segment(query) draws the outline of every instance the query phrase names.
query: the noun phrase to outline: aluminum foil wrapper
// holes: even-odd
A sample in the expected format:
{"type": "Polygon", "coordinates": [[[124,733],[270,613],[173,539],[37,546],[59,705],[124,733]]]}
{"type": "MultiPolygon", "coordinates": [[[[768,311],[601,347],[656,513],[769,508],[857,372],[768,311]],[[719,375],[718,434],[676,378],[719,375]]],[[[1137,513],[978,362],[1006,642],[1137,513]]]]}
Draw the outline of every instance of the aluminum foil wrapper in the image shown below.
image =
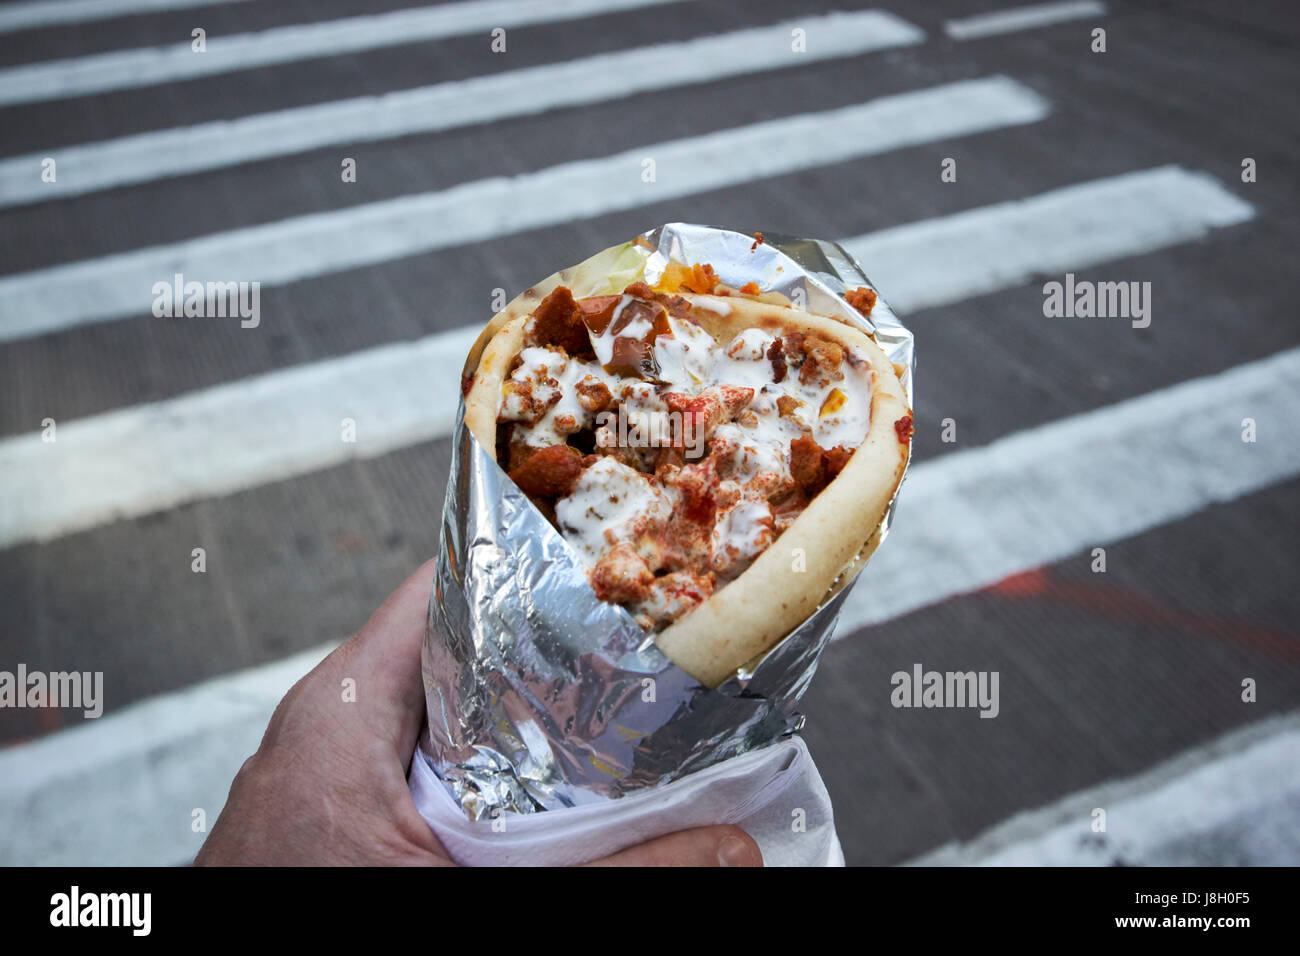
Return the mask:
{"type": "MultiPolygon", "coordinates": [[[[579,558],[466,428],[462,401],[454,433],[454,450],[443,513],[442,538],[422,657],[429,726],[423,749],[431,765],[472,820],[503,812],[532,813],[617,798],[631,791],[661,785],[798,731],[804,720],[795,708],[813,676],[859,562],[811,616],[763,656],[714,689],[701,685],[666,658],[625,609],[597,600],[579,558]]],[[[644,279],[653,286],[668,263],[711,263],[722,282],[737,287],[754,280],[763,291],[776,290],[810,312],[841,317],[870,333],[896,366],[911,404],[914,341],[880,296],[868,322],[841,297],[846,290],[872,283],[847,253],[835,243],[768,235],[755,247],[755,237],[723,229],[676,223],[651,230],[634,243],[606,251],[644,259],[644,279]]],[[[878,529],[864,529],[863,540],[882,540],[892,518],[893,504],[878,529]]]]}

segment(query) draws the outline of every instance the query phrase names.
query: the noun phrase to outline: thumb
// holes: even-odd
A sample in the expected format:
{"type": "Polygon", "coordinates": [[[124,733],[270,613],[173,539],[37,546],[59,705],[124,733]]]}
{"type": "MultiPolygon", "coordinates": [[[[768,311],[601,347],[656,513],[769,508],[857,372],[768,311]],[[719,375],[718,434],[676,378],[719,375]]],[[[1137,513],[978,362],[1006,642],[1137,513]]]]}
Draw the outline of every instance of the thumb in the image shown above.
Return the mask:
{"type": "Polygon", "coordinates": [[[365,684],[365,693],[357,695],[361,704],[357,711],[378,739],[391,742],[398,753],[407,759],[412,752],[424,717],[424,697],[421,673],[421,649],[436,560],[429,560],[399,586],[363,627],[327,659],[339,671],[347,671],[365,684]]]}
{"type": "Polygon", "coordinates": [[[728,866],[759,867],[763,865],[761,852],[756,843],[744,830],[732,825],[719,825],[681,831],[663,836],[588,864],[594,866],[660,867],[675,866],[710,867],[728,866]]]}

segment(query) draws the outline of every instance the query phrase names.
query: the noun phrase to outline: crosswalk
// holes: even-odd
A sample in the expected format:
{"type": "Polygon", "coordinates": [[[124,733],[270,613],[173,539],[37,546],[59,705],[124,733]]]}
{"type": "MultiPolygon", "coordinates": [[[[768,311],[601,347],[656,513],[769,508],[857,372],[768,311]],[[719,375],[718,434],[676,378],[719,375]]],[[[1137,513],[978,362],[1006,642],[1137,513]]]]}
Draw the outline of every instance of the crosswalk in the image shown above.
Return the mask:
{"type": "Polygon", "coordinates": [[[1300,415],[1300,348],[1265,359],[1012,435],[975,449],[955,453],[917,467],[907,484],[907,504],[916,513],[903,532],[869,564],[860,583],[845,602],[841,635],[906,614],[924,606],[1110,544],[1300,475],[1300,451],[1285,442],[1246,444],[1240,439],[1243,419],[1272,430],[1300,415]]]}
{"type": "Polygon", "coordinates": [[[1226,735],[1131,778],[1106,783],[1031,812],[1018,815],[965,846],[947,845],[911,862],[926,866],[1117,866],[1192,867],[1229,863],[1234,866],[1270,866],[1296,852],[1300,806],[1291,797],[1300,787],[1300,719],[1295,714],[1255,724],[1226,735]],[[1107,809],[1107,818],[1115,823],[1105,832],[1092,832],[1090,824],[1098,807],[1107,809]],[[1215,845],[1233,847],[1228,860],[1214,850],[1215,845]]]}
{"type": "Polygon", "coordinates": [[[685,2],[681,0],[473,0],[460,4],[452,3],[280,28],[254,33],[205,39],[205,50],[196,51],[192,38],[162,49],[142,48],[0,69],[0,106],[31,103],[169,83],[268,66],[475,34],[487,34],[492,30],[559,22],[638,8],[685,2]]]}
{"type": "MultiPolygon", "coordinates": [[[[207,173],[254,184],[259,161],[302,155],[336,166],[356,143],[400,152],[405,138],[457,131],[498,138],[493,125],[551,113],[593,148],[581,158],[429,189],[415,176],[382,198],[358,203],[323,193],[313,212],[207,233],[196,216],[189,237],[25,271],[0,270],[0,350],[37,350],[53,336],[114,333],[147,322],[190,322],[149,316],[153,285],[178,273],[198,281],[247,281],[309,297],[311,281],[552,228],[600,233],[598,222],[679,201],[684,210],[720,191],[781,179],[798,203],[819,171],[846,164],[865,177],[885,158],[928,149],[937,189],[939,162],[971,139],[1024,135],[1050,122],[1063,104],[1051,85],[1011,70],[934,76],[912,83],[936,38],[901,8],[732,16],[725,29],[659,43],[641,35],[595,45],[583,56],[408,88],[106,138],[0,158],[0,216],[15,226],[53,203],[207,173]],[[695,86],[779,75],[806,86],[848,62],[896,78],[887,92],[865,82],[858,97],[783,115],[702,116],[685,137],[604,142],[583,128],[581,107],[642,96],[689,99],[695,86]],[[46,154],[59,162],[55,182],[40,181],[46,154]]],[[[849,641],[867,628],[1276,486],[1300,476],[1300,454],[1290,442],[1241,440],[1244,419],[1271,435],[1300,418],[1300,349],[1291,348],[1028,429],[1008,425],[1003,437],[980,447],[959,447],[912,467],[894,532],[846,603],[838,636],[849,641]]],[[[42,422],[0,438],[0,554],[38,554],[47,544],[333,468],[448,439],[462,362],[479,325],[447,316],[433,332],[147,401],[129,399],[58,425],[57,442],[45,441],[42,422]],[[356,422],[356,442],[339,439],[343,419],[356,422]]],[[[0,861],[181,863],[197,846],[188,808],[215,810],[280,694],[328,649],[299,652],[237,675],[214,673],[190,688],[171,688],[92,723],[0,751],[0,816],[23,816],[32,825],[0,835],[0,861]]],[[[1037,192],[837,235],[902,316],[1023,289],[1049,276],[1151,256],[1251,229],[1261,210],[1215,172],[1166,156],[1037,192]]],[[[0,108],[182,83],[241,70],[310,70],[312,61],[439,40],[488,45],[489,32],[560,24],[617,31],[619,15],[646,8],[689,17],[690,0],[472,0],[210,37],[204,54],[183,43],[0,67],[0,108]]],[[[940,21],[951,40],[995,39],[1020,30],[1080,30],[1111,11],[1098,2],[1046,3],[940,21]]],[[[0,34],[185,8],[188,0],[45,0],[0,9],[0,34]]],[[[927,348],[943,353],[939,335],[919,338],[921,404],[925,403],[927,348]]],[[[495,283],[481,277],[441,276],[441,282],[480,282],[485,304],[495,283]]]]}
{"type": "Polygon", "coordinates": [[[869,10],[850,13],[837,13],[666,44],[660,44],[372,96],[331,102],[68,147],[58,150],[59,179],[45,183],[32,173],[40,169],[43,156],[33,154],[0,161],[0,206],[26,204],[333,146],[393,139],[417,133],[429,133],[731,77],[889,49],[923,42],[923,32],[884,11],[869,10]],[[802,53],[791,50],[791,34],[802,29],[811,43],[802,53]]]}
{"type": "Polygon", "coordinates": [[[264,288],[541,227],[683,197],[764,178],[1039,119],[1047,114],[1046,103],[1028,88],[1005,77],[991,77],[885,97],[864,104],[776,119],[668,142],[654,142],[599,158],[579,160],[511,178],[497,177],[460,184],[449,189],[368,203],[7,277],[0,278],[0,342],[142,313],[153,299],[152,287],[159,277],[178,273],[200,281],[257,281],[264,288]]]}

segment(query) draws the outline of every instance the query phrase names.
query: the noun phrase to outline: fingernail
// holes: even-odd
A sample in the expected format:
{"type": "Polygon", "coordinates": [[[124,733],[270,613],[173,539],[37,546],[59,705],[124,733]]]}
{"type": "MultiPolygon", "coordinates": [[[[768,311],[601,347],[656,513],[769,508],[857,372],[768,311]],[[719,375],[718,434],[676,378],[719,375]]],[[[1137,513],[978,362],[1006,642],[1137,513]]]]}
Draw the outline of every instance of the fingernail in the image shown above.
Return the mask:
{"type": "Polygon", "coordinates": [[[752,852],[747,844],[738,837],[729,836],[719,845],[718,852],[719,867],[742,867],[752,865],[752,852]]]}

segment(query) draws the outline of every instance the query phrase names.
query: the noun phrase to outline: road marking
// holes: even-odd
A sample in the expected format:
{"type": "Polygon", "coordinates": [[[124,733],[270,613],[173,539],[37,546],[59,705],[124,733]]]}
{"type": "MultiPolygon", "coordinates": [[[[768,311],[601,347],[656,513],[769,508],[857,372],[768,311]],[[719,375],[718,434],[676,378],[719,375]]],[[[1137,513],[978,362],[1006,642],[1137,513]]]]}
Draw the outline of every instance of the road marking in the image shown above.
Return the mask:
{"type": "Polygon", "coordinates": [[[225,802],[230,783],[244,760],[256,750],[272,711],[287,690],[332,648],[324,645],[274,663],[210,681],[136,704],[111,717],[102,718],[0,751],[0,814],[6,820],[24,820],[24,827],[0,827],[0,861],[7,865],[99,862],[115,865],[170,865],[192,860],[206,834],[191,832],[193,809],[203,809],[210,830],[225,802]]]}
{"type": "Polygon", "coordinates": [[[488,122],[746,74],[781,69],[923,42],[923,31],[881,10],[831,14],[675,43],[669,43],[395,92],[147,133],[0,160],[0,207],[33,203],[302,152],[333,145],[370,142],[488,122]],[[45,156],[57,159],[58,179],[43,183],[40,173],[45,156]],[[806,30],[807,52],[791,52],[791,30],[806,30]]]}
{"type": "Polygon", "coordinates": [[[482,50],[489,52],[490,30],[564,21],[679,2],[683,0],[473,0],[314,23],[299,24],[253,33],[207,37],[205,53],[194,52],[189,38],[172,46],[132,49],[0,69],[0,107],[156,85],[286,63],[481,33],[482,50]]]}
{"type": "MultiPolygon", "coordinates": [[[[430,375],[432,369],[458,368],[479,330],[477,325],[278,371],[158,401],[59,424],[56,443],[43,443],[39,431],[0,440],[0,547],[56,537],[335,465],[354,457],[367,457],[447,434],[459,384],[454,377],[430,375]],[[355,444],[340,441],[340,422],[347,417],[358,423],[355,444]]],[[[956,215],[967,231],[946,229],[943,218],[887,231],[909,254],[900,256],[868,234],[847,243],[891,302],[940,304],[1019,284],[1035,269],[1092,264],[1158,248],[1198,237],[1213,225],[1233,221],[1225,213],[1230,194],[1203,175],[1165,167],[1050,192],[1021,202],[956,215]],[[966,249],[980,268],[968,268],[939,256],[945,269],[917,270],[907,259],[917,252],[915,237],[941,233],[944,248],[966,249]],[[1127,215],[1126,208],[1180,217],[1177,229],[1159,229],[1127,215]],[[1001,238],[1020,229],[1038,241],[1003,246],[1001,238]],[[1115,228],[1095,230],[1096,222],[1114,216],[1115,228]],[[1043,256],[1047,249],[1062,249],[1059,263],[1043,256]],[[1147,197],[1160,197],[1156,206],[1142,207],[1147,197]],[[984,255],[983,242],[1002,252],[984,255]],[[960,282],[943,277],[949,267],[960,282]]],[[[915,476],[909,480],[907,498],[920,494],[915,476]]],[[[889,548],[870,567],[887,564],[889,548]]],[[[1237,216],[1249,216],[1250,207],[1242,203],[1237,216]]]]}
{"type": "MultiPolygon", "coordinates": [[[[1281,436],[1300,413],[1300,348],[1229,370],[916,466],[904,490],[894,538],[871,563],[843,610],[841,632],[943,600],[971,587],[1173,521],[1209,505],[1257,490],[1300,472],[1300,454],[1281,436]],[[1239,442],[1241,412],[1248,411],[1272,439],[1249,445],[1239,442]]],[[[255,749],[270,713],[286,689],[329,650],[320,646],[287,660],[214,680],[136,704],[98,720],[0,751],[0,818],[25,820],[25,826],[5,828],[1,856],[7,864],[82,865],[181,863],[196,851],[201,837],[188,829],[191,809],[203,807],[210,826],[243,759],[255,749]]]]}
{"type": "Polygon", "coordinates": [[[15,3],[0,8],[0,34],[47,26],[96,21],[186,8],[247,1],[243,0],[40,0],[40,2],[15,3]]]}
{"type": "Polygon", "coordinates": [[[1300,447],[1283,437],[1300,415],[1300,347],[1221,372],[1004,437],[988,445],[951,454],[916,467],[906,481],[899,502],[900,540],[883,547],[868,565],[843,606],[839,635],[886,621],[950,597],[983,588],[1006,577],[1184,518],[1205,508],[1249,494],[1300,475],[1300,447]],[[1250,416],[1270,439],[1247,444],[1241,440],[1242,420],[1250,416]]]}
{"type": "Polygon", "coordinates": [[[393,198],[0,278],[0,342],[120,317],[147,315],[153,299],[152,286],[179,273],[195,281],[259,281],[266,287],[690,195],[911,146],[1041,120],[1049,110],[1044,99],[1006,76],[952,83],[819,113],[806,113],[657,144],[652,143],[610,156],[576,161],[513,177],[481,179],[444,190],[393,198]],[[644,182],[645,160],[655,161],[655,182],[644,182]]]}
{"type": "Polygon", "coordinates": [[[1300,713],[1293,713],[1234,730],[1209,744],[1188,751],[1133,778],[1112,782],[1071,795],[1046,808],[1020,813],[964,845],[949,844],[912,861],[913,865],[1086,866],[1090,865],[1203,866],[1209,863],[1254,866],[1295,866],[1300,825],[1300,713]],[[1106,833],[1091,830],[1094,807],[1106,810],[1106,833]]]}
{"type": "Polygon", "coordinates": [[[1041,27],[1063,22],[1106,15],[1107,11],[1105,4],[1094,0],[1070,0],[1070,2],[1058,2],[1028,5],[944,22],[944,30],[950,38],[960,41],[980,38],[1041,27]]]}
{"type": "Polygon", "coordinates": [[[1228,191],[1214,178],[1169,165],[1069,186],[1023,200],[1007,202],[885,230],[846,241],[846,248],[865,268],[895,309],[912,311],[1030,282],[1038,275],[1081,269],[1109,260],[1141,255],[1150,251],[1204,237],[1212,230],[1252,219],[1254,208],[1228,191]]]}
{"type": "Polygon", "coordinates": [[[45,444],[37,432],[0,442],[0,546],[24,540],[45,539],[113,520],[133,518],[201,498],[225,494],[335,465],[351,458],[368,458],[450,433],[461,386],[458,374],[438,374],[441,370],[459,370],[479,330],[464,328],[415,341],[388,345],[196,391],[168,400],[114,411],[57,425],[57,441],[45,444]],[[355,421],[355,442],[343,441],[343,419],[355,421]],[[31,511],[55,502],[65,504],[43,515],[31,511]]]}

